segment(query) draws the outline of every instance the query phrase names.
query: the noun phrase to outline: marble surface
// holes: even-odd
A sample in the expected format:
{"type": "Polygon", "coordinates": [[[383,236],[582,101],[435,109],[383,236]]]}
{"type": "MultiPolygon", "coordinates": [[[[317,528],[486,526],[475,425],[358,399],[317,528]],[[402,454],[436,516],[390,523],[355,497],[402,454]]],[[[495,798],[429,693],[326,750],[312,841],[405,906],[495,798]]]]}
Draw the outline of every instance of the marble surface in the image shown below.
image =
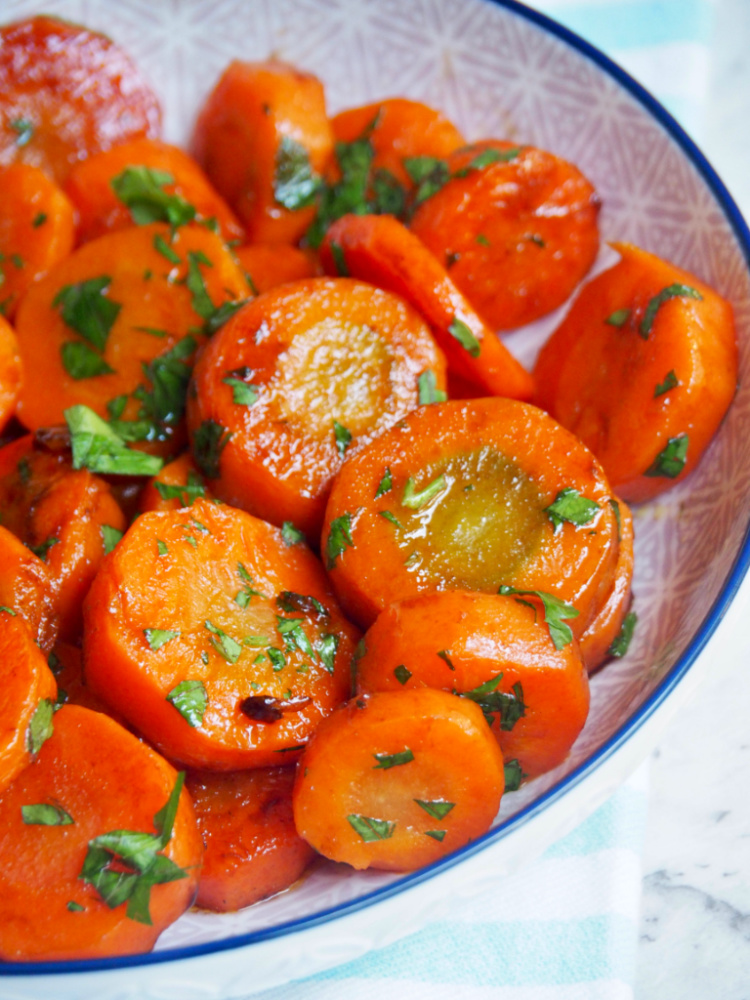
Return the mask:
{"type": "MultiPolygon", "coordinates": [[[[745,584],[738,598],[747,609],[747,629],[709,647],[706,654],[716,660],[716,674],[673,721],[651,758],[649,815],[643,864],[643,901],[635,1000],[750,1000],[750,668],[750,583],[745,584]]],[[[699,142],[744,212],[750,218],[750,13],[749,0],[717,0],[707,119],[699,142]]]]}

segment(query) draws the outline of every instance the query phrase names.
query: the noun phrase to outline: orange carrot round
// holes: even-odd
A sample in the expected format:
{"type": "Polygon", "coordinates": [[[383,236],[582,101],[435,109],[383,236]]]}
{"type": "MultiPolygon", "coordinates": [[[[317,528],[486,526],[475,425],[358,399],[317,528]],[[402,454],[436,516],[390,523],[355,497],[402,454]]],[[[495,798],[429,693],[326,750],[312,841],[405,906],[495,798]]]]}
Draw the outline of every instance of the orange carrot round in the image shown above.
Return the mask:
{"type": "Polygon", "coordinates": [[[285,244],[256,243],[251,245],[235,247],[234,255],[247,278],[251,288],[257,295],[282,284],[319,275],[321,271],[313,253],[285,244]]]}
{"type": "Polygon", "coordinates": [[[588,445],[602,463],[615,491],[630,503],[648,500],[685,478],[696,465],[714,435],[737,389],[737,350],[731,305],[696,277],[632,245],[614,244],[623,259],[586,285],[561,324],[541,351],[535,370],[538,382],[538,401],[588,445]]]}
{"type": "Polygon", "coordinates": [[[314,851],[296,832],[292,808],[292,792],[295,773],[293,767],[275,767],[222,773],[202,771],[189,771],[186,784],[195,807],[198,825],[206,849],[196,905],[217,912],[235,911],[288,888],[298,879],[313,859],[314,851]]]}
{"type": "Polygon", "coordinates": [[[206,347],[194,370],[194,389],[188,400],[188,423],[195,460],[218,497],[278,525],[289,520],[317,541],[330,483],[343,461],[419,404],[427,379],[429,398],[444,387],[444,360],[422,319],[396,296],[350,279],[317,278],[278,287],[253,300],[228,322],[206,347]]]}
{"type": "Polygon", "coordinates": [[[0,315],[0,430],[2,430],[14,413],[21,390],[22,378],[22,366],[18,342],[15,332],[8,322],[0,315]]]}
{"type": "Polygon", "coordinates": [[[78,214],[77,235],[79,244],[116,230],[159,221],[180,224],[191,221],[206,225],[222,235],[226,241],[241,240],[244,235],[242,227],[224,200],[212,187],[197,163],[180,149],[159,140],[139,138],[90,157],[72,169],[65,186],[66,193],[75,206],[78,214]]]}
{"type": "Polygon", "coordinates": [[[486,832],[497,812],[504,787],[503,757],[479,707],[444,691],[424,688],[398,692],[379,692],[351,700],[321,724],[300,761],[294,791],[294,815],[298,831],[320,854],[360,869],[371,867],[400,871],[417,868],[437,860],[486,832]]]}
{"type": "Polygon", "coordinates": [[[160,933],[191,905],[197,886],[202,850],[192,805],[173,768],[146,745],[105,715],[76,706],[63,706],[54,717],[53,730],[34,761],[0,796],[0,957],[10,961],[79,959],[150,951],[160,933]]]}
{"type": "Polygon", "coordinates": [[[199,114],[192,141],[192,151],[219,193],[228,201],[245,226],[250,242],[295,243],[304,234],[314,215],[314,199],[319,177],[332,151],[332,133],[326,113],[323,87],[318,79],[277,60],[258,63],[232,62],[222,75],[199,114]]]}
{"type": "Polygon", "coordinates": [[[164,466],[161,471],[146,484],[139,497],[139,512],[175,510],[192,505],[198,497],[213,498],[205,485],[205,481],[197,469],[190,453],[186,453],[164,466]]]}
{"type": "Polygon", "coordinates": [[[552,639],[541,600],[534,596],[515,597],[453,591],[422,595],[385,609],[363,638],[365,652],[357,661],[357,693],[438,688],[460,695],[478,704],[491,726],[507,763],[519,776],[534,777],[562,764],[584,725],[589,707],[588,679],[578,647],[573,639],[558,647],[552,639]]]}
{"type": "Polygon", "coordinates": [[[589,269],[597,255],[599,243],[597,221],[599,202],[591,184],[573,165],[543,150],[488,139],[456,152],[446,159],[444,172],[425,192],[411,220],[411,229],[448,268],[453,281],[493,330],[509,330],[524,325],[555,309],[565,301],[589,269]]]}
{"type": "Polygon", "coordinates": [[[36,642],[44,652],[48,652],[53,645],[58,629],[52,594],[53,587],[49,571],[44,562],[7,528],[0,526],[0,606],[9,607],[23,618],[36,642]]]}
{"type": "Polygon", "coordinates": [[[322,262],[328,273],[349,275],[399,295],[412,305],[427,321],[452,370],[477,386],[476,394],[491,394],[530,400],[534,391],[532,377],[485,324],[455,285],[443,266],[414,234],[395,218],[385,215],[345,215],[329,228],[321,249],[322,262]]]}
{"type": "Polygon", "coordinates": [[[101,567],[85,605],[84,666],[87,683],[169,757],[193,767],[226,770],[293,762],[321,718],[348,695],[349,662],[357,640],[356,631],[346,622],[329,590],[322,567],[305,545],[243,512],[197,498],[190,509],[141,515],[101,567]]]}
{"type": "Polygon", "coordinates": [[[498,397],[421,407],[345,463],[334,483],[326,510],[321,549],[341,603],[353,619],[367,628],[388,604],[429,591],[462,589],[494,593],[502,586],[548,594],[574,609],[567,612],[574,635],[579,636],[591,622],[611,589],[619,549],[611,489],[598,463],[588,449],[542,411],[525,403],[498,397]]]}
{"type": "Polygon", "coordinates": [[[48,657],[48,663],[58,685],[58,701],[68,705],[77,705],[93,711],[107,714],[125,728],[130,728],[123,717],[94,693],[86,682],[82,665],[82,655],[80,647],[66,642],[57,642],[48,657]]]}
{"type": "Polygon", "coordinates": [[[156,97],[123,50],[103,35],[52,16],[39,16],[10,24],[0,29],[0,167],[19,161],[42,168],[61,183],[72,167],[86,157],[136,136],[156,137],[159,133],[161,115],[156,97]]]}

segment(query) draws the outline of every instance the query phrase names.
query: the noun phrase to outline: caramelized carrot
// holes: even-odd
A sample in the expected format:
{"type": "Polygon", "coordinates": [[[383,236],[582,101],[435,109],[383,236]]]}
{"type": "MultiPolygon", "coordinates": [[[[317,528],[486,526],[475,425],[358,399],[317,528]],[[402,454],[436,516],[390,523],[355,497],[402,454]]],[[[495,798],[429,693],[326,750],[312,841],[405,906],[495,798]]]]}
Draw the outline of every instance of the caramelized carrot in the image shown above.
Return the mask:
{"type": "Polygon", "coordinates": [[[0,314],[0,431],[4,428],[9,419],[13,416],[21,389],[22,379],[22,368],[18,342],[15,332],[8,322],[0,314]]]}
{"type": "Polygon", "coordinates": [[[250,242],[296,243],[311,222],[315,210],[313,204],[321,173],[332,151],[332,133],[326,113],[323,87],[317,78],[276,60],[260,63],[232,62],[222,75],[200,112],[192,140],[192,151],[219,193],[228,201],[245,226],[250,242]]]}
{"type": "Polygon", "coordinates": [[[363,638],[365,652],[357,661],[357,693],[406,690],[428,687],[454,692],[478,704],[491,726],[506,761],[519,776],[534,777],[562,764],[584,725],[590,704],[587,676],[577,644],[572,640],[559,647],[553,640],[543,604],[537,596],[516,597],[451,591],[423,595],[385,609],[363,638]]]}
{"type": "Polygon", "coordinates": [[[5,527],[0,526],[0,606],[11,608],[24,620],[36,642],[45,653],[51,649],[59,626],[55,613],[52,592],[52,582],[48,568],[42,560],[5,527]]]}
{"type": "Polygon", "coordinates": [[[542,351],[536,365],[539,402],[587,444],[602,463],[615,491],[630,503],[648,500],[685,478],[696,465],[714,435],[734,395],[737,382],[737,350],[731,305],[696,277],[632,245],[614,244],[622,258],[619,263],[589,282],[542,351]]]}
{"type": "Polygon", "coordinates": [[[22,161],[42,168],[59,182],[64,181],[72,167],[86,157],[137,136],[157,137],[160,129],[160,111],[157,99],[125,52],[103,35],[51,16],[39,16],[10,24],[0,29],[0,166],[22,161]]]}
{"type": "Polygon", "coordinates": [[[293,762],[318,722],[349,693],[349,662],[357,640],[355,630],[346,622],[329,590],[322,567],[310,551],[275,528],[237,510],[198,499],[190,509],[141,515],[100,569],[85,604],[84,666],[87,683],[169,757],[194,767],[225,770],[293,762]]]}
{"type": "Polygon", "coordinates": [[[486,832],[497,812],[504,787],[503,760],[498,746],[478,706],[445,692],[426,688],[397,692],[379,692],[353,699],[320,724],[301,760],[294,789],[294,815],[298,831],[320,854],[360,869],[369,867],[405,871],[433,862],[486,832]]]}
{"type": "Polygon", "coordinates": [[[491,140],[473,144],[449,156],[439,177],[425,177],[424,186],[417,194],[418,207],[411,220],[411,229],[448,268],[453,281],[493,330],[509,330],[531,322],[561,305],[588,271],[597,254],[599,242],[597,224],[599,202],[591,184],[573,165],[542,150],[491,140]]]}
{"type": "Polygon", "coordinates": [[[534,391],[532,377],[485,324],[454,284],[444,267],[404,225],[391,216],[345,215],[330,227],[321,249],[322,262],[328,273],[349,275],[399,295],[412,305],[427,321],[437,342],[445,354],[450,369],[477,386],[476,395],[491,394],[530,400],[534,391]]]}
{"type": "Polygon", "coordinates": [[[155,224],[114,232],[82,246],[30,290],[19,309],[16,326],[27,381],[18,405],[18,417],[30,430],[62,423],[66,409],[81,403],[102,417],[116,420],[116,426],[128,440],[142,441],[165,454],[174,451],[181,431],[181,420],[192,355],[232,299],[243,299],[248,293],[245,279],[220,238],[203,227],[189,224],[172,231],[164,224],[155,224]]]}
{"type": "Polygon", "coordinates": [[[234,255],[246,275],[251,288],[257,295],[282,284],[319,275],[321,272],[313,254],[285,244],[257,243],[235,248],[234,255]]]}
{"type": "Polygon", "coordinates": [[[213,498],[207,489],[203,478],[197,469],[190,453],[186,452],[178,458],[164,466],[157,476],[151,479],[143,489],[139,499],[139,512],[176,510],[191,506],[198,497],[213,498]]]}
{"type": "Polygon", "coordinates": [[[205,349],[194,370],[195,393],[188,399],[188,423],[195,460],[216,496],[278,525],[289,519],[316,542],[332,477],[352,454],[444,386],[444,360],[423,321],[408,305],[389,293],[350,279],[317,278],[278,287],[252,301],[230,320],[205,349]]]}
{"type": "Polygon", "coordinates": [[[288,888],[299,878],[315,856],[313,850],[297,833],[292,810],[292,793],[295,771],[290,767],[274,767],[224,773],[189,771],[186,783],[195,807],[198,824],[205,847],[204,860],[196,903],[200,907],[219,912],[235,911],[288,888]]]}
{"type": "Polygon", "coordinates": [[[387,605],[428,591],[460,589],[496,593],[501,586],[545,593],[566,606],[572,632],[579,637],[595,617],[612,587],[618,552],[617,528],[611,492],[604,473],[589,450],[542,411],[525,403],[495,397],[464,402],[450,402],[419,408],[346,462],[334,482],[327,508],[321,548],[341,603],[353,619],[367,628],[387,605]]]}
{"type": "Polygon", "coordinates": [[[44,561],[49,573],[54,612],[59,621],[61,638],[76,641],[80,634],[83,599],[105,553],[125,528],[125,519],[107,484],[84,469],[72,470],[70,453],[64,446],[64,440],[48,442],[40,435],[35,438],[28,435],[0,449],[0,503],[5,527],[19,538],[44,561]]]}
{"type": "Polygon", "coordinates": [[[95,694],[87,684],[82,670],[82,655],[79,647],[65,642],[57,642],[48,658],[48,663],[58,685],[58,701],[70,705],[77,705],[93,711],[107,714],[125,728],[129,728],[122,716],[95,694]]]}
{"type": "Polygon", "coordinates": [[[69,255],[73,247],[75,226],[73,206],[60,188],[40,169],[24,163],[18,163],[0,171],[0,187],[4,195],[0,207],[0,312],[9,317],[14,315],[19,302],[28,288],[45,275],[56,264],[69,255]]]}
{"type": "Polygon", "coordinates": [[[63,706],[54,717],[53,731],[39,751],[37,759],[0,795],[0,955],[5,961],[64,960],[137,953],[151,949],[162,930],[189,908],[197,887],[202,848],[192,806],[174,769],[149,747],[106,716],[77,706],[63,706]]]}
{"type": "Polygon", "coordinates": [[[19,773],[31,763],[38,753],[50,730],[57,690],[54,677],[23,619],[13,608],[2,606],[0,610],[0,661],[2,665],[2,685],[0,689],[0,791],[8,786],[19,773]]]}
{"type": "Polygon", "coordinates": [[[195,221],[219,232],[226,241],[243,240],[243,229],[223,198],[213,189],[197,163],[180,149],[159,140],[139,138],[90,157],[72,170],[65,185],[66,193],[75,206],[78,214],[77,239],[82,243],[119,229],[156,222],[179,224],[195,221]]]}

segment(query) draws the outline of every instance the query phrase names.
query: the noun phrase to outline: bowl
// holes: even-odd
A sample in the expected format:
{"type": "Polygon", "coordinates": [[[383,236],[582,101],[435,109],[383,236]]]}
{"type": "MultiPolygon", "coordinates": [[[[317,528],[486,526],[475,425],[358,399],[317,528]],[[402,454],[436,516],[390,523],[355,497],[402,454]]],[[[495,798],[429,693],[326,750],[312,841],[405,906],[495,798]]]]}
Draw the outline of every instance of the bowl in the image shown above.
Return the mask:
{"type": "MultiPolygon", "coordinates": [[[[606,240],[630,241],[695,273],[734,304],[740,347],[740,390],[716,438],[693,476],[657,500],[634,509],[636,533],[635,608],[640,622],[627,657],[611,663],[593,678],[590,719],[565,765],[507,796],[491,832],[438,864],[401,876],[322,863],[293,889],[235,914],[188,913],[162,935],[153,954],[91,961],[1,965],[0,993],[8,1000],[50,993],[63,1000],[144,998],[186,1000],[242,996],[340,964],[410,933],[532,858],[573,827],[606,798],[652,748],[671,716],[714,665],[703,649],[716,632],[731,629],[742,613],[732,603],[750,562],[750,458],[745,427],[750,416],[749,350],[750,336],[750,234],[732,200],[703,155],[661,106],[606,57],[559,25],[511,0],[432,0],[420,5],[387,0],[192,0],[144,8],[140,0],[119,0],[117,4],[67,0],[54,11],[111,35],[133,55],[163,99],[166,139],[184,144],[201,101],[231,58],[262,59],[272,54],[317,74],[325,82],[330,111],[398,94],[440,107],[471,139],[493,136],[541,146],[576,163],[595,184],[603,201],[601,268],[610,260],[606,240]]],[[[510,348],[529,363],[564,309],[507,338],[510,348]]],[[[16,0],[6,17],[19,18],[39,10],[36,0],[16,0]]]]}

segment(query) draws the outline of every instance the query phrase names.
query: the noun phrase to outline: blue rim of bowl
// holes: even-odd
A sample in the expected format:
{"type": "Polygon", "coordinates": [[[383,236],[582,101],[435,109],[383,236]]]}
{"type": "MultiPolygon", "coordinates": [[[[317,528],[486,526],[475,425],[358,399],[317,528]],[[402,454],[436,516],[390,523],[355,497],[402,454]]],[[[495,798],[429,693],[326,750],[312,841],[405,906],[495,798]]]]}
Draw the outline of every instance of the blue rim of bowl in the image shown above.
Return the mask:
{"type": "MultiPolygon", "coordinates": [[[[658,686],[633,715],[586,761],[516,814],[475,841],[440,861],[348,902],[290,921],[259,930],[202,944],[142,954],[87,960],[0,963],[0,976],[58,975],[121,969],[179,961],[235,949],[309,929],[353,913],[389,898],[444,872],[499,840],[537,814],[546,809],[587,778],[626,743],[632,734],[652,716],[687,673],[723,619],[750,566],[750,520],[740,548],[722,589],[684,652],[658,686]]],[[[640,84],[601,51],[563,25],[515,0],[483,0],[517,15],[556,37],[592,61],[634,97],[665,130],[687,156],[708,186],[730,224],[750,271],[750,231],[732,197],[702,152],[663,106],[640,84]]]]}

